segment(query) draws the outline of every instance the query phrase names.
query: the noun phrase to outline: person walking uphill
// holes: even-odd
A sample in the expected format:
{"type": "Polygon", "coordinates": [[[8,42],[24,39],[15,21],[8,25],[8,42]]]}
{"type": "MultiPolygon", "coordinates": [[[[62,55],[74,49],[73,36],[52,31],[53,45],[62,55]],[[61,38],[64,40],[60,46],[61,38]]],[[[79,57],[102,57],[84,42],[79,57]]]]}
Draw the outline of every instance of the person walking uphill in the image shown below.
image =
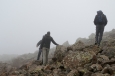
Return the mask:
{"type": "Polygon", "coordinates": [[[95,45],[101,46],[100,45],[102,38],[104,30],[104,28],[107,24],[107,20],[106,15],[105,16],[101,10],[99,11],[97,11],[97,15],[95,16],[94,23],[96,26],[96,32],[95,41],[95,45]]]}
{"type": "MultiPolygon", "coordinates": [[[[39,48],[38,57],[37,55],[37,60],[41,59],[40,58],[41,52],[42,54],[42,49],[39,48]]],[[[41,46],[42,40],[41,40],[37,43],[36,47],[38,47],[40,44],[40,48],[41,46]]],[[[46,34],[43,36],[44,37],[46,34]]]]}
{"type": "MultiPolygon", "coordinates": [[[[39,48],[38,57],[37,55],[37,60],[41,59],[40,58],[40,54],[41,56],[42,49],[39,48]]],[[[41,46],[42,41],[41,39],[37,44],[36,46],[37,48],[40,44],[41,46]]]]}
{"type": "Polygon", "coordinates": [[[58,45],[53,39],[50,35],[50,32],[46,32],[48,33],[42,38],[42,41],[40,49],[42,49],[43,59],[43,65],[46,65],[48,62],[48,56],[51,42],[56,45],[58,45]]]}

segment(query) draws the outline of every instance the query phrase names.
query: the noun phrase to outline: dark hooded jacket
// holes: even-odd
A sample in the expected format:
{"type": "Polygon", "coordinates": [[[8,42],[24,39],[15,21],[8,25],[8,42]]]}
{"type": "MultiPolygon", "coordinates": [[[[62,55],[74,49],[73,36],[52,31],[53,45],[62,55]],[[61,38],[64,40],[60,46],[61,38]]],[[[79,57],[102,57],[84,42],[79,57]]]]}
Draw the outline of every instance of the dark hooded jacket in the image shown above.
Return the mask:
{"type": "Polygon", "coordinates": [[[42,41],[40,48],[41,49],[44,47],[48,48],[49,50],[50,48],[50,46],[51,42],[56,45],[58,45],[53,39],[52,37],[46,34],[47,35],[43,36],[42,41]]]}
{"type": "Polygon", "coordinates": [[[40,40],[37,44],[37,48],[42,42],[42,40],[40,40]]]}
{"type": "Polygon", "coordinates": [[[107,25],[107,21],[108,22],[106,17],[107,16],[102,13],[102,17],[103,21],[102,23],[99,23],[98,18],[99,14],[96,15],[94,20],[94,24],[97,25],[105,25],[103,26],[107,25]]]}

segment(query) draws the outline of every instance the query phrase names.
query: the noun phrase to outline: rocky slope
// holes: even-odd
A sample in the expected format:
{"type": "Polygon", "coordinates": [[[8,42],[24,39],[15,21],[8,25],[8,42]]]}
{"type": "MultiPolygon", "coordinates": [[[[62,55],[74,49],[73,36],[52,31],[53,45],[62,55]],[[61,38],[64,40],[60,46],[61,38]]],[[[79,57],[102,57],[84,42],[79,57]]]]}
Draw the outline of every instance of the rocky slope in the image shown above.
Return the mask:
{"type": "MultiPolygon", "coordinates": [[[[12,65],[13,67],[19,67],[28,62],[30,62],[30,61],[35,60],[37,59],[37,55],[38,55],[38,50],[33,53],[23,54],[23,55],[20,55],[16,57],[11,60],[11,59],[5,62],[12,65]]],[[[54,55],[54,52],[55,52],[56,47],[51,48],[49,52],[49,60],[51,60],[54,55]]],[[[67,46],[69,46],[69,42],[67,41],[62,44],[63,46],[67,47],[67,46]]],[[[42,60],[42,55],[41,55],[40,60],[42,60]]],[[[7,57],[7,56],[6,56],[7,57]]],[[[7,59],[8,59],[8,58],[7,59]]]]}
{"type": "Polygon", "coordinates": [[[19,56],[20,55],[10,54],[12,55],[4,54],[2,55],[0,55],[0,62],[6,62],[19,56]]]}
{"type": "Polygon", "coordinates": [[[83,41],[78,41],[74,44],[73,45],[65,46],[61,45],[57,46],[53,56],[49,62],[46,66],[41,65],[41,61],[36,61],[32,59],[29,59],[25,60],[21,59],[14,61],[16,63],[11,65],[12,64],[1,63],[0,66],[0,76],[115,76],[115,36],[113,32],[115,30],[112,30],[112,32],[106,33],[104,34],[104,38],[103,42],[102,42],[100,47],[93,45],[92,41],[95,42],[92,40],[91,42],[91,39],[92,37],[83,41]],[[13,66],[19,63],[21,65],[15,66],[13,66]]]}
{"type": "Polygon", "coordinates": [[[84,43],[80,41],[72,45],[67,47],[62,45],[57,46],[55,51],[54,56],[50,62],[45,66],[44,66],[40,64],[42,62],[38,61],[30,61],[18,68],[10,66],[12,65],[4,64],[0,64],[1,65],[2,65],[0,72],[0,76],[114,76],[115,74],[115,40],[110,40],[112,41],[104,41],[101,46],[102,47],[95,46],[97,45],[92,45],[88,46],[84,44],[84,43]]]}
{"type": "MultiPolygon", "coordinates": [[[[95,42],[95,34],[93,33],[88,37],[90,38],[78,38],[76,41],[76,42],[81,41],[86,45],[93,45],[95,42]]],[[[104,32],[103,37],[102,43],[104,41],[112,40],[115,39],[115,29],[112,29],[112,30],[108,32],[104,32]]]]}

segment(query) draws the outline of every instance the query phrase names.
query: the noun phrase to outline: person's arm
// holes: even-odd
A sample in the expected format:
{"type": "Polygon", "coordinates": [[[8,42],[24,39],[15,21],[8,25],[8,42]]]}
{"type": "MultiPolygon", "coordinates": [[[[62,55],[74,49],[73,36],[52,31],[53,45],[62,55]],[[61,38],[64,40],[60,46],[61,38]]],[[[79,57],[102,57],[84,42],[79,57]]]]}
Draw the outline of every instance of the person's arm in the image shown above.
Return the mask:
{"type": "Polygon", "coordinates": [[[52,37],[51,36],[51,40],[54,45],[60,45],[58,44],[54,41],[52,37]]]}
{"type": "Polygon", "coordinates": [[[97,14],[94,19],[94,24],[97,25],[97,14]]]}
{"type": "Polygon", "coordinates": [[[105,21],[104,25],[106,26],[108,21],[106,17],[106,15],[103,17],[105,17],[105,21]]]}
{"type": "Polygon", "coordinates": [[[44,40],[44,36],[43,36],[40,48],[41,50],[43,48],[44,40]]]}
{"type": "Polygon", "coordinates": [[[36,47],[38,47],[42,42],[42,40],[41,40],[37,43],[36,47]]]}

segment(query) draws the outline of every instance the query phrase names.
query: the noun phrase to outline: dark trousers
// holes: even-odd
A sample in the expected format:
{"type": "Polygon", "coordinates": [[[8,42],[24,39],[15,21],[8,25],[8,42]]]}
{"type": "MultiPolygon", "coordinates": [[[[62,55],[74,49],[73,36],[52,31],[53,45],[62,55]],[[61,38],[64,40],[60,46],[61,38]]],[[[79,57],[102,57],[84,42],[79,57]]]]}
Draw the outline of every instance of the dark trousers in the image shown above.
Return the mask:
{"type": "Polygon", "coordinates": [[[40,58],[40,54],[41,56],[42,49],[39,49],[37,60],[41,59],[40,58]]]}
{"type": "Polygon", "coordinates": [[[96,44],[100,45],[102,38],[104,30],[104,27],[106,26],[102,25],[96,25],[96,30],[95,43],[98,43],[96,44]]]}

